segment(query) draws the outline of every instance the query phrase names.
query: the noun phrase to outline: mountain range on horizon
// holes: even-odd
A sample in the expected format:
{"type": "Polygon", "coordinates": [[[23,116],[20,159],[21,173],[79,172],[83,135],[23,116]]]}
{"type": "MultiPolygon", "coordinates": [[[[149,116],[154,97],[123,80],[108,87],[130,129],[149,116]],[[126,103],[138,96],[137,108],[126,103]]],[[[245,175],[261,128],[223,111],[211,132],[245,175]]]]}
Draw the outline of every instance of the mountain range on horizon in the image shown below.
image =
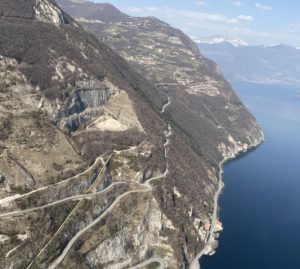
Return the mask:
{"type": "MultiPolygon", "coordinates": [[[[198,45],[201,52],[205,57],[214,61],[221,67],[221,70],[226,79],[231,82],[247,82],[272,85],[293,86],[300,86],[300,67],[298,63],[300,58],[300,49],[284,43],[267,45],[252,45],[243,39],[237,36],[230,36],[214,35],[204,38],[192,38],[198,45]]],[[[92,22],[97,23],[105,22],[109,21],[114,22],[121,21],[136,21],[132,17],[125,14],[109,4],[98,4],[91,1],[83,0],[71,0],[67,1],[61,1],[71,14],[83,25],[91,25],[92,22]],[[82,8],[82,10],[77,9],[79,4],[82,8]],[[103,10],[110,11],[105,13],[103,10]],[[101,8],[105,5],[105,9],[101,8]]]]}
{"type": "Polygon", "coordinates": [[[250,45],[242,39],[235,37],[228,38],[219,36],[196,41],[202,54],[206,57],[213,60],[219,64],[226,79],[232,82],[248,82],[262,84],[289,86],[300,86],[300,49],[286,44],[262,45],[250,45]]]}
{"type": "Polygon", "coordinates": [[[282,45],[298,49],[300,49],[300,47],[298,47],[282,42],[283,43],[269,44],[261,44],[257,45],[251,44],[244,39],[238,36],[227,36],[217,35],[214,35],[210,36],[201,38],[191,37],[195,43],[200,44],[211,44],[209,45],[218,44],[224,44],[228,43],[236,47],[250,46],[259,47],[266,47],[264,48],[270,47],[274,47],[282,45]]]}
{"type": "Polygon", "coordinates": [[[195,42],[199,44],[211,44],[209,45],[218,44],[223,44],[228,43],[236,47],[248,46],[249,45],[248,42],[239,37],[235,36],[229,36],[213,35],[215,36],[211,36],[204,38],[199,39],[197,38],[192,38],[194,41],[195,42]]]}

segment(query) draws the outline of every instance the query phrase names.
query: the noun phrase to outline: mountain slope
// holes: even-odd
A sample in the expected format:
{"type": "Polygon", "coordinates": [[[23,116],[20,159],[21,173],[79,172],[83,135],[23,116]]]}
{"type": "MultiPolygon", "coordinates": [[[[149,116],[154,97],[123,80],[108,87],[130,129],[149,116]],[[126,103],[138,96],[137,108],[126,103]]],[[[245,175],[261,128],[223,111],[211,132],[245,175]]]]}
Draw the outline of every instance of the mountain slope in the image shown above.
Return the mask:
{"type": "Polygon", "coordinates": [[[199,47],[204,55],[220,64],[226,78],[233,82],[244,81],[264,84],[283,85],[300,85],[300,79],[299,81],[300,71],[299,61],[300,59],[300,51],[297,49],[287,45],[281,44],[270,46],[243,46],[237,47],[227,42],[223,42],[218,44],[199,43],[199,47]]]}
{"type": "MultiPolygon", "coordinates": [[[[198,228],[209,222],[212,214],[214,194],[217,188],[219,164],[223,157],[260,142],[262,135],[253,117],[249,114],[219,74],[214,71],[216,65],[204,61],[202,68],[203,74],[212,72],[216,84],[225,85],[226,94],[218,94],[213,97],[189,95],[179,89],[172,91],[159,90],[150,78],[146,79],[105,44],[86,32],[51,0],[7,0],[0,2],[0,112],[0,239],[1,267],[7,268],[123,268],[147,261],[163,261],[171,268],[185,268],[204,246],[204,232],[200,233],[198,228]],[[230,125],[219,109],[225,98],[230,99],[228,106],[234,105],[233,115],[240,117],[230,125]],[[201,132],[202,138],[193,130],[192,125],[201,132]],[[236,144],[229,134],[242,142],[236,144]]],[[[188,55],[192,50],[196,58],[203,59],[192,42],[176,30],[171,30],[181,35],[188,55]]],[[[166,72],[173,67],[164,63],[166,72]]],[[[223,90],[219,88],[208,91],[214,93],[223,90]]],[[[161,22],[154,20],[160,26],[161,22]]]]}
{"type": "Polygon", "coordinates": [[[78,17],[84,20],[84,19],[93,20],[97,21],[100,17],[102,22],[103,21],[108,22],[112,21],[115,22],[122,20],[120,21],[129,21],[131,20],[130,16],[127,15],[123,13],[117,9],[112,5],[107,3],[99,5],[95,5],[93,2],[85,1],[78,1],[62,0],[58,3],[63,6],[65,11],[69,12],[68,13],[73,15],[74,17],[78,17]],[[79,10],[78,5],[80,5],[80,9],[79,10]]]}
{"type": "Polygon", "coordinates": [[[95,10],[102,8],[97,19],[93,13],[93,20],[89,21],[89,14],[82,21],[82,17],[85,13],[85,4],[76,4],[69,0],[58,1],[67,12],[79,14],[81,10],[83,15],[79,15],[79,22],[88,30],[96,34],[98,38],[111,46],[137,70],[151,82],[168,94],[173,102],[168,115],[180,130],[193,141],[193,145],[200,155],[208,156],[211,162],[218,164],[222,156],[216,146],[215,139],[222,141],[228,141],[228,146],[232,143],[227,140],[229,135],[236,141],[247,142],[244,132],[251,129],[250,124],[255,129],[255,121],[246,110],[227,82],[223,78],[217,66],[212,62],[202,57],[194,43],[180,31],[171,27],[167,24],[154,18],[135,18],[129,17],[125,22],[122,16],[118,22],[112,21],[101,21],[101,17],[107,5],[90,3],[88,5],[93,5],[95,10]],[[188,117],[189,121],[183,119],[188,117]],[[94,23],[94,19],[99,20],[94,23]],[[68,8],[71,4],[72,9],[68,8]]]}
{"type": "MultiPolygon", "coordinates": [[[[108,20],[106,15],[102,20],[103,14],[110,14],[111,8],[107,9],[105,4],[98,4],[87,2],[77,4],[72,1],[62,0],[57,2],[68,12],[73,15],[82,26],[96,35],[99,39],[110,46],[128,61],[130,65],[157,87],[158,92],[169,96],[171,104],[164,113],[174,129],[180,134],[201,159],[218,171],[220,162],[225,156],[229,156],[243,147],[256,144],[262,139],[262,135],[254,119],[245,108],[221,74],[218,67],[212,62],[206,59],[200,54],[196,45],[182,32],[155,18],[138,18],[121,15],[117,21],[115,16],[112,20],[108,20]],[[98,14],[89,12],[89,10],[102,10],[98,14]],[[86,9],[87,4],[91,9],[86,9]]],[[[180,176],[173,179],[178,191],[188,200],[188,204],[193,205],[193,221],[198,230],[199,237],[204,241],[203,226],[210,219],[204,216],[200,205],[207,204],[202,198],[201,188],[190,188],[186,190],[186,185],[194,185],[195,179],[187,177],[183,180],[180,176]],[[200,200],[194,203],[193,199],[198,196],[200,200]],[[196,224],[200,220],[201,226],[196,224]]],[[[188,251],[184,254],[188,264],[198,251],[188,246],[188,251]]],[[[217,191],[217,180],[212,187],[212,193],[217,191]]],[[[195,162],[190,160],[186,165],[190,165],[195,162]]],[[[212,195],[208,204],[212,205],[212,195]]],[[[185,165],[179,168],[185,170],[185,165]]],[[[203,181],[203,174],[199,181],[203,181]]],[[[215,177],[218,172],[214,172],[215,177]]]]}

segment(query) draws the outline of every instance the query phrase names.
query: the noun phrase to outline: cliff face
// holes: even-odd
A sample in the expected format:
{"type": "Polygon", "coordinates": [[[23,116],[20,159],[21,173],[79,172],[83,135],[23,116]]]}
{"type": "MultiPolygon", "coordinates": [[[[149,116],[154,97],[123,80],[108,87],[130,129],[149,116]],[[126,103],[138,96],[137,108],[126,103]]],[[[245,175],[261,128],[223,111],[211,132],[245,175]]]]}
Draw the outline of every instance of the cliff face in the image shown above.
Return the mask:
{"type": "MultiPolygon", "coordinates": [[[[119,13],[123,22],[129,17],[117,11],[110,5],[98,6],[93,11],[109,9],[114,12],[106,12],[105,23],[101,26],[108,44],[110,27],[120,26],[124,34],[124,44],[132,46],[143,30],[146,34],[143,42],[148,42],[152,33],[157,33],[155,41],[162,48],[154,49],[152,45],[139,45],[144,51],[138,54],[139,48],[132,49],[132,55],[120,45],[123,41],[110,44],[125,57],[132,60],[129,64],[105,44],[83,30],[81,26],[59,8],[53,0],[9,0],[0,3],[0,171],[0,263],[3,268],[123,268],[146,261],[166,264],[171,268],[185,268],[203,247],[205,236],[202,225],[209,222],[213,209],[213,197],[217,187],[218,165],[224,156],[241,150],[248,145],[260,142],[262,135],[254,119],[246,110],[218,72],[216,66],[202,57],[192,42],[180,32],[155,19],[149,19],[150,26],[141,19],[129,19],[139,22],[136,26],[118,21],[119,13]]],[[[72,5],[80,7],[82,1],[72,1],[72,5]]]]}
{"type": "Polygon", "coordinates": [[[217,65],[211,61],[204,58],[200,53],[196,45],[182,32],[155,18],[134,18],[119,12],[119,20],[116,14],[118,12],[110,6],[88,2],[77,4],[69,0],[59,0],[58,2],[68,12],[76,18],[79,23],[88,30],[96,35],[99,39],[107,44],[128,61],[130,65],[157,87],[160,91],[171,98],[172,104],[165,113],[183,134],[188,137],[198,154],[207,157],[214,165],[221,161],[223,152],[219,147],[232,147],[232,141],[250,144],[252,135],[260,137],[260,132],[254,119],[245,108],[222,75],[217,65]],[[109,14],[114,14],[113,19],[109,20],[109,14]],[[221,145],[215,141],[221,141],[225,146],[221,145]]]}

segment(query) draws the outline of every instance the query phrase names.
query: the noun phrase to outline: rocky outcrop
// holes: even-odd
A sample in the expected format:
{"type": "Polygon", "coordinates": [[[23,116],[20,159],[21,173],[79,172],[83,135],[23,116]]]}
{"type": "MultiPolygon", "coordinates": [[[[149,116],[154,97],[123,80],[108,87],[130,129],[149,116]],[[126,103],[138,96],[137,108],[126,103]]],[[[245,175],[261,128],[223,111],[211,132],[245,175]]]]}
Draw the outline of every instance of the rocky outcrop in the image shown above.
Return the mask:
{"type": "Polygon", "coordinates": [[[77,87],[80,88],[71,93],[67,99],[66,97],[60,105],[58,106],[62,106],[63,108],[59,117],[59,122],[60,128],[66,131],[72,132],[76,131],[80,127],[85,127],[94,119],[104,114],[104,105],[110,100],[112,96],[119,93],[119,89],[110,83],[106,80],[102,81],[98,80],[93,80],[91,81],[82,81],[77,83],[77,87]]]}
{"type": "Polygon", "coordinates": [[[123,231],[121,231],[114,237],[106,240],[102,242],[93,251],[89,252],[87,256],[87,260],[91,267],[94,267],[101,263],[103,264],[116,263],[116,264],[108,268],[125,268],[129,266],[131,262],[130,256],[126,253],[127,243],[127,239],[123,231]],[[120,265],[120,261],[122,261],[121,263],[120,265]]]}

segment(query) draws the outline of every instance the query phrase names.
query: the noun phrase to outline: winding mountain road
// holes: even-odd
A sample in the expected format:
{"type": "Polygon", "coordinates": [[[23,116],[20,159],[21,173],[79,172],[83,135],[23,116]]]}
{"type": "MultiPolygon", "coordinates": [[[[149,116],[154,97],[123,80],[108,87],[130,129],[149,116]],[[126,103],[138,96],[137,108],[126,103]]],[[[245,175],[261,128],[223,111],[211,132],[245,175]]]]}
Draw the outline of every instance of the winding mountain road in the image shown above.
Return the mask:
{"type": "Polygon", "coordinates": [[[171,106],[171,101],[170,97],[168,97],[167,102],[168,103],[166,103],[162,106],[161,113],[164,113],[166,109],[170,104],[171,106]]]}
{"type": "Polygon", "coordinates": [[[3,204],[8,203],[17,199],[25,195],[16,194],[16,195],[11,196],[4,198],[0,200],[0,205],[3,204]]]}
{"type": "MultiPolygon", "coordinates": [[[[40,251],[37,255],[32,261],[26,268],[27,269],[31,268],[34,264],[38,258],[52,242],[54,239],[60,232],[64,226],[67,222],[69,218],[77,209],[80,205],[81,201],[79,201],[69,214],[65,219],[64,221],[55,233],[46,244],[40,251]]],[[[93,190],[97,185],[99,181],[100,179],[101,181],[101,177],[99,177],[103,172],[111,158],[113,154],[112,152],[109,157],[108,159],[103,166],[97,177],[90,187],[86,192],[86,194],[87,194],[93,190]]],[[[102,157],[98,157],[102,160],[103,163],[103,160],[102,157]]],[[[95,162],[93,166],[94,166],[96,162],[95,162]]]]}
{"type": "Polygon", "coordinates": [[[26,193],[21,195],[17,194],[17,195],[10,196],[2,199],[0,199],[0,205],[11,202],[15,200],[20,199],[24,197],[29,196],[40,191],[46,190],[52,187],[55,187],[77,178],[80,176],[82,176],[91,170],[97,165],[100,160],[103,165],[103,167],[99,173],[100,174],[105,167],[105,165],[110,159],[112,155],[110,155],[110,156],[106,162],[105,164],[102,156],[99,156],[95,161],[93,165],[88,168],[88,169],[77,175],[64,180],[57,183],[42,187],[26,193]]]}
{"type": "Polygon", "coordinates": [[[199,254],[194,258],[189,267],[189,269],[199,269],[200,267],[199,261],[203,255],[207,255],[209,253],[213,250],[213,246],[212,245],[215,239],[214,238],[214,234],[216,222],[218,218],[218,203],[219,197],[224,186],[222,179],[223,168],[223,164],[228,160],[224,159],[219,165],[219,178],[218,189],[214,197],[214,205],[212,218],[211,227],[209,233],[208,241],[207,242],[205,246],[199,254]]]}
{"type": "MultiPolygon", "coordinates": [[[[158,176],[149,179],[141,185],[146,189],[142,190],[129,191],[123,194],[116,199],[101,215],[88,225],[76,234],[68,243],[58,258],[52,263],[48,269],[55,269],[63,260],[79,237],[87,231],[98,223],[110,213],[119,203],[123,198],[131,194],[135,193],[152,192],[151,181],[159,179],[165,177],[169,173],[169,169],[168,164],[166,160],[166,167],[164,173],[158,176]]],[[[160,258],[152,258],[132,268],[140,268],[155,262],[159,263],[161,269],[167,268],[167,262],[160,258]]],[[[168,123],[168,130],[164,133],[166,140],[163,146],[164,148],[164,153],[165,159],[167,159],[167,148],[170,142],[170,137],[172,134],[172,130],[170,125],[168,123]]],[[[170,99],[168,96],[168,102],[162,108],[162,113],[164,113],[166,107],[170,105],[170,99]]]]}
{"type": "MultiPolygon", "coordinates": [[[[168,168],[168,164],[167,163],[166,168],[164,173],[158,176],[151,178],[144,182],[144,183],[140,185],[146,188],[142,190],[129,191],[123,194],[116,199],[101,215],[88,225],[76,234],[69,242],[63,251],[57,259],[52,263],[48,269],[55,269],[63,260],[79,237],[102,220],[104,218],[116,207],[123,198],[131,194],[136,193],[141,193],[150,192],[152,191],[151,182],[158,179],[165,177],[169,172],[168,168]]],[[[161,265],[161,269],[167,268],[167,264],[163,259],[157,258],[153,258],[144,262],[146,265],[157,261],[161,265]]],[[[169,142],[169,138],[172,134],[171,128],[172,127],[168,126],[168,132],[165,133],[166,141],[164,145],[165,149],[168,146],[169,142]]],[[[139,268],[141,267],[136,267],[139,268]]]]}
{"type": "Polygon", "coordinates": [[[155,258],[152,258],[148,260],[134,266],[129,268],[130,269],[139,269],[147,266],[148,265],[153,264],[151,263],[156,263],[160,264],[160,269],[167,269],[168,265],[168,263],[163,259],[156,257],[158,258],[153,257],[155,258]]]}
{"type": "MultiPolygon", "coordinates": [[[[0,214],[0,219],[14,216],[27,214],[37,210],[41,210],[62,203],[73,200],[79,200],[90,198],[107,192],[117,185],[124,184],[126,182],[118,182],[114,183],[104,190],[94,193],[89,193],[95,188],[98,183],[99,176],[104,170],[108,162],[111,159],[112,153],[106,162],[103,161],[102,157],[98,157],[92,166],[85,171],[73,177],[52,185],[42,187],[22,195],[14,195],[0,200],[0,205],[22,198],[43,190],[47,190],[48,188],[62,184],[83,175],[91,170],[100,161],[102,162],[103,166],[97,178],[86,192],[86,194],[80,194],[72,196],[34,208],[0,214]]],[[[47,269],[55,269],[64,259],[74,244],[80,237],[82,235],[106,217],[121,201],[125,197],[134,193],[144,193],[153,191],[151,184],[152,181],[166,177],[169,172],[169,166],[167,161],[168,149],[170,142],[170,138],[172,134],[172,129],[169,123],[168,128],[164,133],[166,141],[163,146],[164,148],[164,155],[166,163],[166,167],[163,174],[150,178],[141,185],[141,189],[128,191],[117,197],[113,203],[99,216],[75,235],[68,243],[61,253],[52,263],[47,269]]],[[[77,204],[66,218],[63,223],[58,229],[54,235],[40,251],[38,254],[27,267],[27,269],[31,268],[36,263],[37,259],[54,239],[56,235],[60,232],[70,215],[76,210],[80,203],[80,201],[77,204]]],[[[165,269],[169,266],[166,261],[158,257],[154,257],[130,268],[133,269],[138,269],[153,263],[159,263],[161,269],[165,269]]],[[[164,113],[166,108],[172,103],[168,96],[168,102],[164,104],[160,113],[164,113]]],[[[115,151],[117,154],[122,152],[115,151]]],[[[135,149],[134,147],[127,150],[135,149]]]]}
{"type": "MultiPolygon", "coordinates": [[[[94,226],[107,216],[119,203],[123,198],[131,194],[136,193],[140,193],[151,192],[152,190],[150,183],[152,180],[162,178],[168,173],[167,168],[165,172],[165,173],[157,177],[148,180],[143,184],[141,185],[145,187],[145,189],[141,190],[129,191],[119,196],[101,215],[88,225],[76,234],[69,242],[63,251],[60,255],[48,268],[49,269],[54,269],[61,263],[72,247],[82,234],[83,234],[88,230],[94,226]]],[[[157,258],[153,258],[149,260],[144,262],[144,263],[148,264],[152,263],[156,261],[160,263],[161,265],[161,269],[166,268],[167,268],[166,263],[166,262],[161,259],[157,258]]],[[[139,268],[141,267],[136,267],[139,268]]]]}
{"type": "Polygon", "coordinates": [[[95,193],[78,195],[71,196],[54,202],[37,207],[24,210],[8,212],[6,213],[0,214],[0,219],[11,217],[15,216],[28,214],[34,211],[40,210],[53,206],[69,201],[74,200],[80,200],[93,197],[98,195],[103,194],[109,191],[114,187],[118,185],[122,185],[127,183],[124,182],[118,182],[111,184],[109,187],[101,191],[95,193]]]}
{"type": "Polygon", "coordinates": [[[60,255],[48,268],[49,269],[55,269],[63,260],[71,248],[81,235],[94,226],[98,223],[109,214],[122,199],[130,194],[135,193],[149,192],[150,191],[147,187],[145,190],[133,191],[129,191],[125,193],[120,196],[110,205],[108,209],[92,222],[83,229],[76,234],[69,242],[60,255]]]}

